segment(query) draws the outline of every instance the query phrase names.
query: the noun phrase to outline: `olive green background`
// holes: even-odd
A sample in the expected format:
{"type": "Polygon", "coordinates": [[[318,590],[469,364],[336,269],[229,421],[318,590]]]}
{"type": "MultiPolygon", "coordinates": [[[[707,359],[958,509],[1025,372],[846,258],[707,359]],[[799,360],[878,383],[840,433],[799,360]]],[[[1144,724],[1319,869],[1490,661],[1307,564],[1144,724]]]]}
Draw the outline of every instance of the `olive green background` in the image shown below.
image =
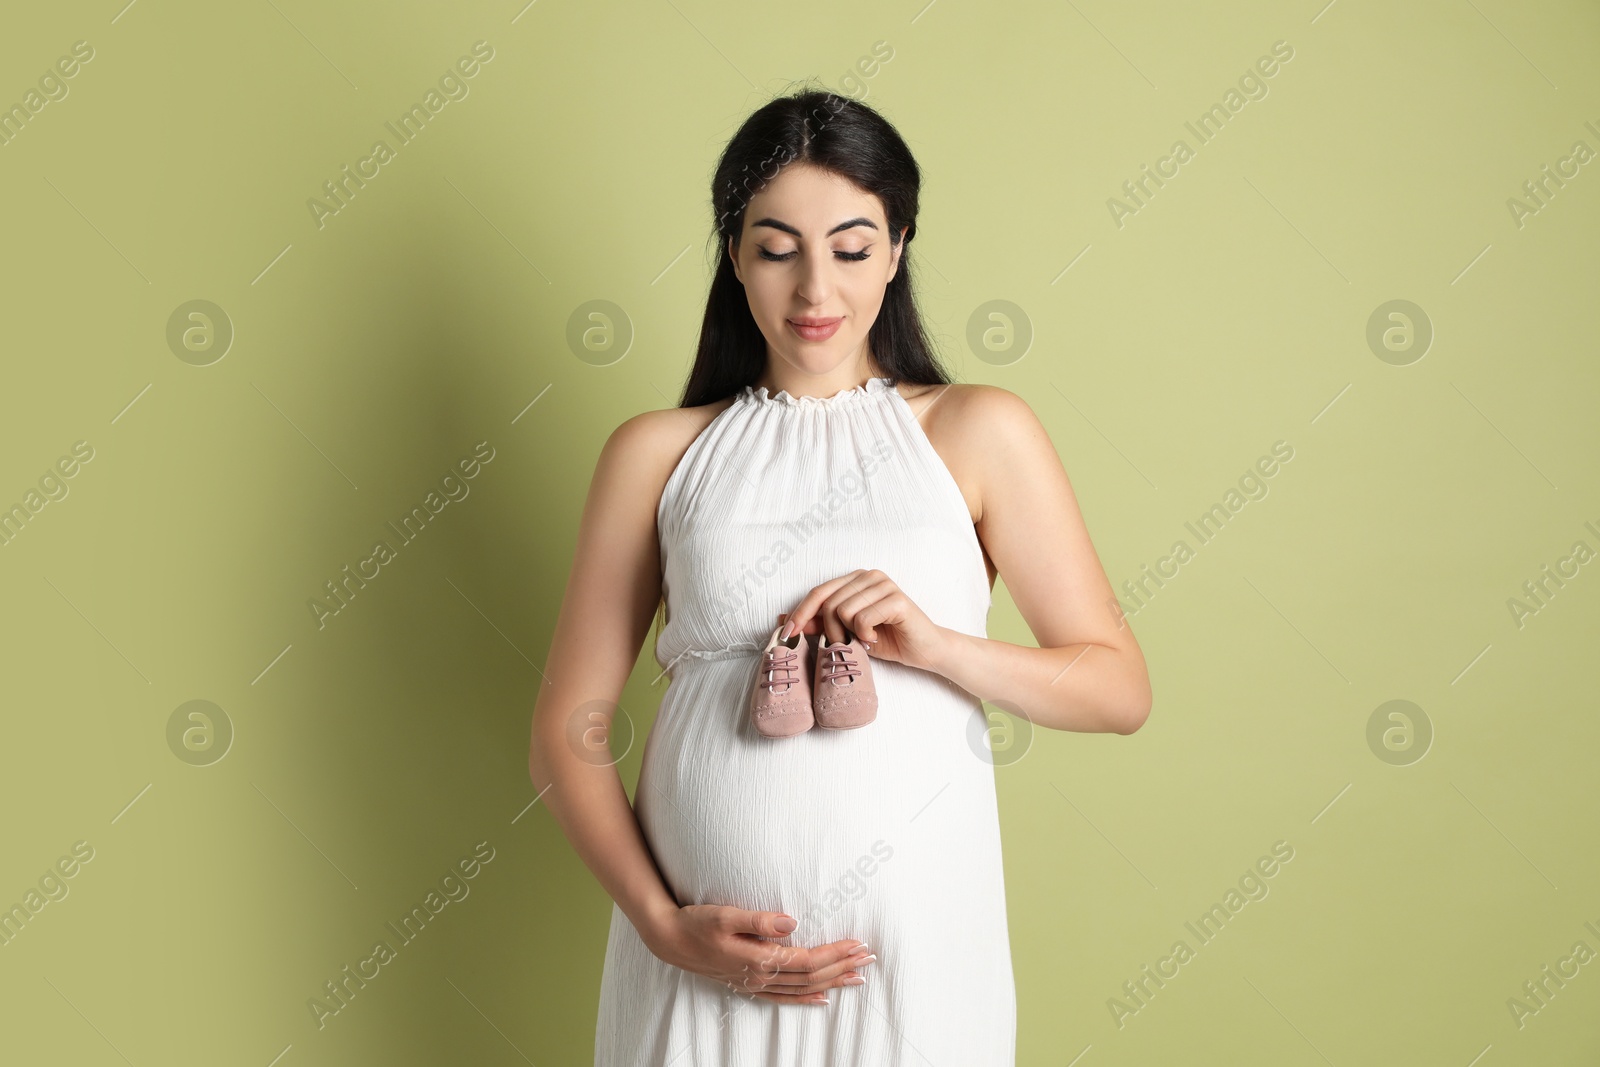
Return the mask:
{"type": "MultiPolygon", "coordinates": [[[[675,402],[691,360],[708,279],[709,175],[724,141],[751,110],[807,78],[880,106],[924,166],[925,198],[911,257],[930,328],[956,377],[1018,392],[1050,429],[1113,585],[1139,579],[1183,539],[1195,551],[1131,617],[1152,669],[1154,713],[1134,736],[1026,733],[993,708],[1022,1064],[1594,1064],[1600,1056],[1600,962],[1589,961],[1520,1026],[1507,1003],[1575,950],[1600,952],[1594,648],[1600,621],[1600,373],[1596,366],[1600,162],[1589,161],[1520,225],[1508,202],[1575,150],[1600,151],[1600,11],[1588,3],[1240,4],[705,3],[210,4],[115,0],[19,8],[0,37],[0,105],[18,104],[80,39],[94,54],[0,151],[6,213],[0,507],[39,507],[0,549],[5,775],[0,908],[22,903],[78,841],[93,855],[0,951],[1,1060],[82,1064],[573,1064],[589,1062],[610,902],[572,851],[526,776],[528,724],[596,453],[617,423],[675,402]],[[308,1004],[478,846],[493,858],[322,1027],[308,1004]],[[307,605],[440,486],[459,494],[324,626],[307,605]],[[1294,853],[1208,945],[1187,930],[1281,840],[1294,853]],[[480,41],[494,52],[407,145],[386,130],[480,41]],[[1294,52],[1217,134],[1204,144],[1188,129],[1281,41],[1294,52]],[[395,153],[321,226],[307,203],[383,138],[395,153]],[[1181,138],[1194,154],[1120,225],[1108,204],[1181,138]],[[1111,1002],[1182,939],[1194,955],[1120,1026],[1111,1002]],[[1550,566],[1570,576],[1520,625],[1508,603],[1550,566]],[[1217,503],[1238,511],[1205,545],[1186,527],[1217,503]],[[1245,476],[1281,440],[1294,454],[1258,483],[1245,476]],[[493,458],[467,479],[445,478],[483,442],[493,458]],[[93,458],[48,477],[78,441],[93,458]]],[[[647,644],[622,699],[621,769],[630,791],[662,681],[647,644]]],[[[989,625],[995,639],[1033,643],[1002,582],[989,625]]],[[[934,1047],[906,1060],[948,1067],[934,1047]]]]}

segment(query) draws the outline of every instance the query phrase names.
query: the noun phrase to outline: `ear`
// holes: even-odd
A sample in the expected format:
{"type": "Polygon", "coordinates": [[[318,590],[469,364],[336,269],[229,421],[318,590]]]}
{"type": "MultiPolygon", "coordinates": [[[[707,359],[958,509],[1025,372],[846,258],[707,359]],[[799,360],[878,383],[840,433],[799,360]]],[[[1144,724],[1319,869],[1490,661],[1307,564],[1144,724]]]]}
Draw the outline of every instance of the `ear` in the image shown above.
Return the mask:
{"type": "Polygon", "coordinates": [[[898,272],[898,265],[906,247],[905,235],[909,227],[902,227],[900,239],[895,245],[891,254],[891,269],[886,282],[892,280],[898,272]]]}
{"type": "Polygon", "coordinates": [[[733,265],[733,269],[737,279],[743,284],[742,275],[738,257],[734,247],[734,242],[733,235],[730,234],[727,243],[728,253],[733,265]]]}

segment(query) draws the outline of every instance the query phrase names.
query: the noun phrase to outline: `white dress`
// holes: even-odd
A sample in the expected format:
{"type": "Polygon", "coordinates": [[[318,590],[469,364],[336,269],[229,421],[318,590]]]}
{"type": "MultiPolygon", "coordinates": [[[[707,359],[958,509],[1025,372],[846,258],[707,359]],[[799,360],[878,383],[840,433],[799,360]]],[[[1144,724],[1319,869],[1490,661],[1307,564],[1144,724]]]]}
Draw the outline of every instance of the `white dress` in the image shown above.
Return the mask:
{"type": "Polygon", "coordinates": [[[614,904],[602,978],[596,1037],[596,1067],[1010,1067],[1014,1064],[1015,1002],[994,775],[979,700],[935,673],[876,658],[871,665],[880,704],[875,721],[853,731],[814,728],[789,738],[769,739],[754,732],[746,713],[759,655],[779,619],[816,585],[860,568],[881,569],[936,623],[984,637],[991,599],[982,550],[959,488],[902,396],[882,377],[822,399],[748,387],[696,438],[665,484],[657,516],[668,612],[654,655],[671,678],[645,743],[634,808],[655,859],[679,905],[710,903],[786,912],[800,924],[777,944],[813,947],[849,937],[865,941],[878,960],[861,968],[866,984],[831,988],[829,1005],[772,1003],[658,960],[614,904]]]}

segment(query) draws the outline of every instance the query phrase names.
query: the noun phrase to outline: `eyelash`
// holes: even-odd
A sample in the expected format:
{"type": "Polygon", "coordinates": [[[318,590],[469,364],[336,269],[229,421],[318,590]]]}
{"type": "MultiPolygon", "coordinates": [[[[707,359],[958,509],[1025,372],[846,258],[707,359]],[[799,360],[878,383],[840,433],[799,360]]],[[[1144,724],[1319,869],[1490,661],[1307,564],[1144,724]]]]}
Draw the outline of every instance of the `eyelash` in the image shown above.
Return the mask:
{"type": "MultiPolygon", "coordinates": [[[[792,252],[780,255],[771,253],[764,249],[758,247],[758,252],[762,258],[769,261],[778,262],[786,261],[798,253],[792,252]]],[[[846,261],[859,262],[870,258],[870,253],[864,250],[858,253],[838,252],[834,253],[846,261]]]]}

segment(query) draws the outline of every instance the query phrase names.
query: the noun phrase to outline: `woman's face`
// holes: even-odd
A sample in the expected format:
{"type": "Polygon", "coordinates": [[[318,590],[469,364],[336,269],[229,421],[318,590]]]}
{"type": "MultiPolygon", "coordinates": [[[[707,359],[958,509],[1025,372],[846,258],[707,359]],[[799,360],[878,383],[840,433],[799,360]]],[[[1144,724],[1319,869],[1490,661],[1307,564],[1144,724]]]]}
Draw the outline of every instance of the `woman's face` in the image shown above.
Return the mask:
{"type": "Polygon", "coordinates": [[[895,275],[904,240],[892,246],[880,199],[838,175],[807,164],[791,164],[751,199],[746,209],[738,248],[728,239],[735,272],[745,289],[752,315],[766,339],[768,362],[778,358],[807,375],[825,375],[841,366],[861,363],[878,372],[867,344],[867,335],[879,312],[888,282],[895,275]],[[821,328],[805,328],[811,322],[822,322],[821,328]]]}

